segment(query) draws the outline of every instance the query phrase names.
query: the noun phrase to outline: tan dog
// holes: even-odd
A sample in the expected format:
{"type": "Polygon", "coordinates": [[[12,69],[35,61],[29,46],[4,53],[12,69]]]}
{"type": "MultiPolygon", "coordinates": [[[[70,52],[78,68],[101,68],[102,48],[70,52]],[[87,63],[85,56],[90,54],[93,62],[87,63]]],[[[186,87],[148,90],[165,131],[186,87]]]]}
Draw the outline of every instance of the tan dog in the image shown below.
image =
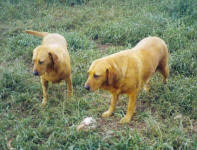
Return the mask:
{"type": "Polygon", "coordinates": [[[95,60],[91,65],[88,72],[88,79],[85,84],[85,88],[88,90],[93,91],[100,89],[108,90],[112,95],[111,103],[108,110],[102,114],[102,117],[107,117],[111,116],[115,109],[119,94],[127,94],[129,97],[128,110],[125,117],[121,119],[121,123],[126,123],[130,122],[136,107],[136,101],[138,93],[143,86],[147,92],[149,89],[148,83],[150,79],[154,72],[158,70],[163,76],[163,82],[165,83],[169,73],[168,62],[168,50],[166,45],[164,41],[157,37],[147,37],[139,42],[135,47],[129,50],[125,50],[103,58],[95,60]]]}
{"type": "Polygon", "coordinates": [[[48,92],[47,93],[48,86],[48,82],[57,83],[62,82],[60,81],[65,80],[67,84],[68,90],[68,94],[67,92],[68,97],[70,97],[72,93],[73,89],[72,87],[71,74],[70,57],[67,48],[67,43],[63,36],[60,35],[55,33],[40,32],[28,30],[24,32],[43,38],[42,44],[35,48],[33,52],[33,56],[32,60],[34,65],[33,68],[33,74],[41,77],[41,82],[43,90],[43,97],[42,106],[45,106],[47,102],[48,92]]]}

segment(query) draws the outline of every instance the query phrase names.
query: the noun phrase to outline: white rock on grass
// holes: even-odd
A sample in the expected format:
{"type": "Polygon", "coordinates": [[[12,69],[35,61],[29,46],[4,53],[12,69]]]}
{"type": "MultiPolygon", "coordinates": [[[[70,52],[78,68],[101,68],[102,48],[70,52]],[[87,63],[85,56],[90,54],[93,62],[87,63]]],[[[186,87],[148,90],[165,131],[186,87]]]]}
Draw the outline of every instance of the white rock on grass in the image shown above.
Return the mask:
{"type": "Polygon", "coordinates": [[[176,116],[175,115],[174,119],[182,119],[182,115],[180,114],[176,116]]]}
{"type": "Polygon", "coordinates": [[[77,131],[83,130],[86,131],[91,129],[95,129],[97,125],[97,124],[96,120],[91,117],[88,117],[86,118],[80,123],[81,124],[76,127],[77,131]]]}

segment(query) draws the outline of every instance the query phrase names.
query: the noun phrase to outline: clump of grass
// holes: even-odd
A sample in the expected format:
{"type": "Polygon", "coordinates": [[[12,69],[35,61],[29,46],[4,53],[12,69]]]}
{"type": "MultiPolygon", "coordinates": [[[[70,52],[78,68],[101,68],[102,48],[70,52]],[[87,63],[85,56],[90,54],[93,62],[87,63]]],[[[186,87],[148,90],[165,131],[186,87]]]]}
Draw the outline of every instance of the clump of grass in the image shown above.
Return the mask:
{"type": "Polygon", "coordinates": [[[184,149],[190,149],[192,148],[191,144],[193,144],[188,138],[185,134],[183,129],[182,126],[183,118],[179,118],[181,120],[172,120],[171,121],[179,127],[170,127],[170,120],[168,119],[166,119],[163,123],[157,116],[151,117],[153,116],[147,116],[149,117],[145,118],[145,126],[146,124],[145,134],[150,141],[154,139],[155,143],[148,147],[150,147],[154,149],[175,149],[179,148],[184,149]],[[173,133],[173,135],[169,137],[169,133],[173,133]]]}
{"type": "Polygon", "coordinates": [[[18,20],[16,19],[20,20],[26,18],[32,18],[38,15],[39,15],[38,7],[39,7],[36,2],[28,2],[24,0],[21,1],[17,0],[7,0],[5,1],[1,1],[0,3],[1,11],[0,9],[1,15],[0,20],[2,21],[4,20],[9,21],[13,19],[18,20]],[[29,8],[27,9],[22,9],[24,8],[29,8]],[[31,7],[32,6],[34,7],[31,7]]]}
{"type": "Polygon", "coordinates": [[[66,32],[65,37],[68,43],[69,51],[74,52],[79,51],[77,50],[82,50],[93,49],[95,47],[95,43],[87,38],[87,37],[80,33],[72,32],[68,33],[67,34],[66,32]]]}
{"type": "Polygon", "coordinates": [[[29,108],[27,107],[31,106],[28,104],[32,104],[31,101],[33,95],[32,94],[33,92],[38,90],[39,89],[39,85],[38,84],[33,86],[31,86],[32,82],[30,79],[31,77],[31,76],[27,71],[29,70],[25,70],[26,67],[19,62],[16,61],[17,65],[14,67],[10,67],[12,66],[8,65],[8,68],[1,69],[2,73],[0,77],[1,82],[0,85],[0,99],[2,100],[1,109],[5,109],[3,108],[9,109],[13,107],[20,107],[20,106],[29,108]],[[30,80],[26,80],[27,79],[28,79],[30,80]]]}
{"type": "Polygon", "coordinates": [[[176,51],[180,51],[178,50],[185,49],[187,46],[188,48],[188,43],[190,39],[187,38],[187,35],[189,35],[188,30],[188,29],[184,24],[182,25],[173,24],[169,24],[165,27],[165,31],[162,33],[161,37],[163,38],[167,45],[170,53],[174,53],[176,51]]]}
{"type": "Polygon", "coordinates": [[[164,83],[156,81],[159,79],[157,77],[151,81],[152,83],[151,88],[152,92],[147,95],[143,95],[139,97],[151,103],[151,105],[155,105],[155,108],[158,109],[161,114],[162,117],[173,116],[178,113],[180,113],[189,116],[195,120],[197,111],[193,106],[195,106],[197,101],[195,99],[196,96],[195,92],[197,88],[196,81],[196,79],[190,78],[186,78],[183,76],[173,76],[168,81],[167,86],[166,86],[162,84],[164,83]]]}
{"type": "Polygon", "coordinates": [[[90,0],[59,0],[62,2],[66,2],[67,5],[71,6],[84,4],[88,2],[90,0]]]}
{"type": "Polygon", "coordinates": [[[42,40],[36,37],[34,37],[30,35],[28,35],[24,33],[20,34],[19,34],[13,37],[8,39],[8,43],[9,47],[8,49],[11,54],[13,54],[11,59],[16,59],[20,57],[24,57],[23,58],[27,63],[31,63],[32,56],[33,50],[37,45],[40,45],[41,41],[42,40]]]}
{"type": "Polygon", "coordinates": [[[76,52],[72,52],[71,55],[71,60],[72,72],[72,76],[73,86],[79,91],[77,92],[76,90],[76,94],[84,93],[84,92],[86,93],[84,86],[85,82],[87,78],[87,71],[91,64],[93,60],[102,56],[102,53],[95,49],[91,50],[86,50],[88,51],[81,50],[80,52],[80,50],[76,52]]]}
{"type": "Polygon", "coordinates": [[[102,23],[103,24],[95,22],[97,23],[92,24],[86,29],[85,34],[86,34],[92,38],[94,40],[98,40],[103,44],[107,43],[111,43],[115,45],[125,45],[132,44],[136,43],[144,37],[145,37],[156,34],[153,31],[153,24],[149,24],[151,20],[145,20],[147,21],[142,23],[138,21],[137,22],[132,19],[123,19],[123,20],[116,22],[117,21],[110,22],[110,21],[102,23]]]}
{"type": "Polygon", "coordinates": [[[171,73],[174,74],[181,74],[187,76],[196,76],[197,74],[197,52],[195,46],[195,45],[188,47],[190,48],[182,49],[176,52],[171,54],[170,57],[170,63],[171,73]]]}
{"type": "Polygon", "coordinates": [[[168,2],[168,5],[166,5],[166,9],[169,13],[172,18],[174,19],[181,18],[185,19],[185,21],[190,21],[188,22],[193,23],[196,18],[197,12],[197,2],[192,0],[186,0],[188,1],[182,0],[173,0],[168,2]]]}

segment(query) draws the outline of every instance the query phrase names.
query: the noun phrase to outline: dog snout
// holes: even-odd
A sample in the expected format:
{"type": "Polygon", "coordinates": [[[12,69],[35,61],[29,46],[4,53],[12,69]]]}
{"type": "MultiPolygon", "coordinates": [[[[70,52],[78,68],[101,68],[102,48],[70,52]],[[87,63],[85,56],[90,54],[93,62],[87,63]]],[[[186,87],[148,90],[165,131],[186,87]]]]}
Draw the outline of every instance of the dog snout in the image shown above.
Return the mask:
{"type": "Polygon", "coordinates": [[[40,75],[39,74],[36,70],[32,73],[36,76],[40,75]]]}
{"type": "Polygon", "coordinates": [[[86,85],[85,84],[84,88],[89,91],[90,90],[90,86],[86,85]]]}

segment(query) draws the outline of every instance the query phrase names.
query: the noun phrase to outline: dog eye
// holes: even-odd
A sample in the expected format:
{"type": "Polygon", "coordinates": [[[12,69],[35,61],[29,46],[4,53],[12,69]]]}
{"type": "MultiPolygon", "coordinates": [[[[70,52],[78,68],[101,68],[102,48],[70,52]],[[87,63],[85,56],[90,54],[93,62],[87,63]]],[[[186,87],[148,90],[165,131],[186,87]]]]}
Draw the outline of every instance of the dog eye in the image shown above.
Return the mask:
{"type": "Polygon", "coordinates": [[[99,76],[95,74],[94,75],[93,74],[94,78],[98,78],[99,76]]]}
{"type": "Polygon", "coordinates": [[[39,61],[39,64],[43,64],[45,62],[43,61],[39,61]]]}

